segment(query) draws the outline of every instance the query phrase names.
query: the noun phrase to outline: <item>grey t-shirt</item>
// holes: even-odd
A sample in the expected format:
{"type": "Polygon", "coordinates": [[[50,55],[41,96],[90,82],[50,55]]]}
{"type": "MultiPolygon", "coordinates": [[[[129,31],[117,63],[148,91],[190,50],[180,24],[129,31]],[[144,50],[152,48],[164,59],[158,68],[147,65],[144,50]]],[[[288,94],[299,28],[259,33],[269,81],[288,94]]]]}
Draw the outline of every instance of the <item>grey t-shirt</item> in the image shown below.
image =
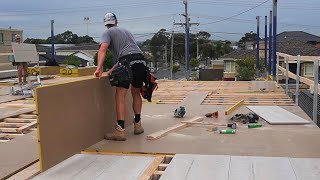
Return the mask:
{"type": "Polygon", "coordinates": [[[142,53],[142,52],[135,41],[133,36],[130,32],[123,28],[116,26],[115,26],[108,29],[104,32],[102,36],[101,43],[106,43],[109,45],[108,47],[111,51],[114,57],[118,59],[126,55],[131,54],[142,53]]]}

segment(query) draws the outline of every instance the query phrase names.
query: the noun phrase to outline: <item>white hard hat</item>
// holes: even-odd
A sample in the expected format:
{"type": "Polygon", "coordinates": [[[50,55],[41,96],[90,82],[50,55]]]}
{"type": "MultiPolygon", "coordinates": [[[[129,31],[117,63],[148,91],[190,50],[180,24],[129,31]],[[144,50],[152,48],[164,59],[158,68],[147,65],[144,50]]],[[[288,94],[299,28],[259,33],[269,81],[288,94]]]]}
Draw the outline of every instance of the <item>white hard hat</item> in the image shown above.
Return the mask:
{"type": "Polygon", "coordinates": [[[108,25],[112,25],[117,24],[117,19],[115,14],[113,13],[107,13],[104,18],[104,22],[105,26],[108,25]]]}

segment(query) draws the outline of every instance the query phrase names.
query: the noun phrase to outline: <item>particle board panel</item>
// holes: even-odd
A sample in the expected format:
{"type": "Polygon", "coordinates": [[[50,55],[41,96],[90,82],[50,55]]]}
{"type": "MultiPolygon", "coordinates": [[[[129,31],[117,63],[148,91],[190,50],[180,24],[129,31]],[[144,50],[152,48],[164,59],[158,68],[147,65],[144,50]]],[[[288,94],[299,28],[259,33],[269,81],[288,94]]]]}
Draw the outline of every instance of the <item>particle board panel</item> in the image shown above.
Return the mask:
{"type": "Polygon", "coordinates": [[[172,160],[166,170],[161,177],[160,180],[164,180],[193,179],[202,179],[200,180],[209,179],[228,179],[228,175],[230,159],[230,156],[201,155],[181,154],[176,154],[172,160]]]}
{"type": "Polygon", "coordinates": [[[32,97],[30,96],[17,96],[7,95],[3,95],[5,96],[0,96],[0,104],[3,103],[14,101],[27,98],[28,97],[32,97]]]}
{"type": "Polygon", "coordinates": [[[12,43],[12,47],[14,55],[15,61],[16,62],[39,62],[39,56],[37,52],[35,44],[19,43],[12,43]]]}
{"type": "Polygon", "coordinates": [[[37,144],[37,137],[36,132],[32,132],[25,135],[17,137],[9,142],[3,143],[0,144],[0,179],[4,179],[12,174],[18,170],[21,169],[30,164],[38,159],[37,144]]]}
{"type": "Polygon", "coordinates": [[[312,158],[314,159],[306,158],[290,158],[290,161],[296,175],[299,180],[319,180],[320,178],[320,158],[312,158]]]}
{"type": "Polygon", "coordinates": [[[282,179],[291,180],[308,180],[319,179],[320,177],[319,169],[320,163],[318,158],[299,158],[277,157],[242,156],[228,156],[206,155],[184,154],[176,154],[168,166],[159,180],[192,179],[214,179],[237,180],[278,180],[282,179]]]}
{"type": "Polygon", "coordinates": [[[34,109],[36,108],[21,108],[23,109],[19,108],[21,109],[13,108],[5,108],[5,110],[2,114],[1,112],[0,119],[1,122],[3,118],[4,120],[5,118],[17,116],[25,113],[30,113],[36,110],[34,109]]]}
{"type": "MultiPolygon", "coordinates": [[[[107,77],[103,77],[101,80],[94,78],[90,78],[73,82],[59,84],[41,87],[36,89],[36,100],[38,116],[39,144],[41,170],[44,171],[58,163],[103,139],[105,133],[113,131],[116,121],[115,92],[115,88],[111,86],[107,77]]],[[[127,106],[126,125],[132,124],[133,115],[132,106],[132,98],[128,89],[126,108],[127,106]]]]}
{"type": "Polygon", "coordinates": [[[253,179],[266,180],[278,180],[282,179],[291,180],[298,180],[296,176],[288,158],[286,157],[250,157],[251,161],[252,161],[253,171],[253,179]]]}
{"type": "Polygon", "coordinates": [[[142,176],[144,172],[153,161],[156,157],[127,156],[101,155],[78,154],[71,157],[55,166],[51,168],[45,172],[32,179],[35,180],[39,180],[62,179],[66,180],[70,179],[77,179],[82,180],[91,179],[101,179],[124,180],[135,180],[142,176]]]}
{"type": "Polygon", "coordinates": [[[280,107],[276,106],[247,106],[249,109],[271,124],[308,124],[311,122],[309,121],[304,119],[280,107]]]}
{"type": "MultiPolygon", "coordinates": [[[[298,106],[288,106],[282,107],[293,113],[311,121],[311,124],[298,126],[296,125],[276,126],[264,123],[264,127],[255,129],[248,129],[247,126],[240,124],[236,134],[231,135],[208,132],[206,127],[194,127],[197,125],[177,131],[155,141],[150,141],[146,139],[147,135],[165,129],[185,120],[211,112],[219,111],[220,116],[217,118],[205,118],[204,122],[219,123],[227,124],[229,121],[230,116],[226,116],[222,113],[230,106],[195,105],[191,100],[186,109],[187,112],[184,118],[173,118],[173,111],[178,105],[167,105],[147,104],[143,105],[142,116],[142,124],[146,133],[137,136],[133,135],[133,128],[127,128],[127,141],[124,143],[103,140],[86,149],[90,151],[125,152],[149,152],[183,154],[200,154],[223,155],[270,156],[289,157],[311,157],[320,158],[320,141],[318,141],[320,134],[320,130],[298,106]]],[[[241,106],[233,113],[248,113],[251,111],[245,106],[241,106]]]]}

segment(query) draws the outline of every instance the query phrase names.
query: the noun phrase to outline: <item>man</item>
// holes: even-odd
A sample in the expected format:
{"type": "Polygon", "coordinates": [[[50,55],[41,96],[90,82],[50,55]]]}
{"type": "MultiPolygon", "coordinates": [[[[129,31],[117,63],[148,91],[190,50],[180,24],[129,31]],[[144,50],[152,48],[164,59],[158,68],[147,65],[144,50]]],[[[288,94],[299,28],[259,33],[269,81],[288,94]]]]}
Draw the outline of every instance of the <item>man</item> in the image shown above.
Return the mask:
{"type": "MultiPolygon", "coordinates": [[[[120,83],[116,88],[116,98],[117,123],[114,133],[106,134],[105,137],[107,140],[124,141],[126,140],[125,125],[125,119],[126,111],[125,98],[131,83],[131,93],[133,98],[133,104],[132,106],[135,114],[134,121],[134,134],[137,135],[142,134],[144,130],[141,125],[141,119],[142,99],[140,93],[144,81],[146,77],[146,63],[142,54],[142,52],[135,41],[133,36],[130,32],[123,28],[117,27],[118,21],[115,14],[111,13],[107,13],[104,18],[104,23],[107,28],[107,30],[103,33],[99,51],[98,54],[98,63],[96,71],[95,70],[94,75],[100,79],[102,75],[103,70],[102,70],[107,48],[111,50],[113,56],[117,58],[118,61],[107,73],[109,77],[115,69],[121,67],[128,67],[131,76],[132,81],[128,83],[129,82],[120,83]]],[[[122,76],[121,75],[114,75],[116,76],[122,76]]]]}
{"type": "MultiPolygon", "coordinates": [[[[28,74],[27,69],[28,69],[27,62],[16,62],[14,60],[12,64],[15,66],[17,66],[18,70],[18,77],[19,83],[20,85],[28,83],[26,81],[26,78],[28,74]],[[22,75],[23,77],[23,82],[22,79],[22,75]]],[[[21,40],[21,39],[20,35],[15,35],[16,43],[20,44],[21,40]]]]}

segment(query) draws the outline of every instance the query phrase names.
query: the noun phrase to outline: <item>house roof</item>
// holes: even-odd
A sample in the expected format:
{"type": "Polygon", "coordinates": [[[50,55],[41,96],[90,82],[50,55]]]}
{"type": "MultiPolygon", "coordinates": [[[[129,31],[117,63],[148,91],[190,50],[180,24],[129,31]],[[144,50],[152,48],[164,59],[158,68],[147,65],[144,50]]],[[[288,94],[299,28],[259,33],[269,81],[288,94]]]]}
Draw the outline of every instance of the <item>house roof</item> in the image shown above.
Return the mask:
{"type": "Polygon", "coordinates": [[[320,42],[320,37],[309,33],[307,33],[303,31],[286,31],[277,35],[277,40],[280,41],[286,41],[295,40],[307,43],[308,42],[320,42]]]}
{"type": "Polygon", "coordinates": [[[63,50],[74,51],[80,51],[87,50],[91,51],[89,50],[94,50],[98,51],[99,50],[99,46],[101,45],[97,44],[89,43],[91,44],[78,44],[74,46],[70,47],[62,47],[58,49],[59,51],[63,50]]]}
{"type": "MultiPolygon", "coordinates": [[[[67,56],[55,55],[55,60],[58,64],[62,64],[69,56],[67,56]]],[[[51,54],[40,54],[39,56],[39,60],[42,61],[48,61],[52,59],[51,56],[51,54]]],[[[82,62],[88,62],[88,61],[79,57],[78,57],[81,61],[82,62]]]]}
{"type": "Polygon", "coordinates": [[[238,49],[236,50],[235,50],[221,57],[222,58],[228,58],[239,59],[250,56],[253,57],[255,56],[255,50],[248,50],[238,49]]]}
{"type": "Polygon", "coordinates": [[[295,56],[299,55],[304,56],[320,56],[320,49],[315,47],[315,46],[308,43],[293,39],[289,39],[285,41],[278,41],[277,46],[277,51],[295,56]]]}

